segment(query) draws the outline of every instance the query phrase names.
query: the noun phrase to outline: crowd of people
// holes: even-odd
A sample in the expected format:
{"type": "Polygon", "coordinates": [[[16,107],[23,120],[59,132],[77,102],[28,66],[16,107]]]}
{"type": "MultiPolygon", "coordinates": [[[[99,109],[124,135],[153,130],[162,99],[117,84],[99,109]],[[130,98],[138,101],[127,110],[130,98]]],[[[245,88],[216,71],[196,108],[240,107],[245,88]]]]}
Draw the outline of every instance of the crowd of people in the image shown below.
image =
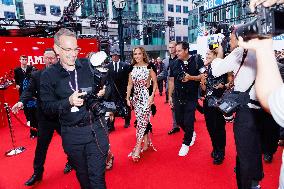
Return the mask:
{"type": "MultiPolygon", "coordinates": [[[[238,107],[234,112],[234,134],[236,149],[236,163],[235,168],[237,184],[239,189],[256,189],[261,188],[259,183],[264,177],[262,158],[266,163],[271,163],[278,144],[284,143],[284,132],[279,126],[284,126],[283,99],[283,72],[284,51],[272,51],[272,39],[253,39],[245,43],[242,38],[236,36],[237,24],[232,31],[230,37],[230,53],[224,57],[224,52],[221,44],[212,49],[208,49],[204,61],[199,54],[191,55],[188,42],[170,42],[168,46],[168,57],[164,59],[159,57],[155,60],[150,60],[144,47],[135,47],[132,52],[132,59],[130,64],[123,62],[118,51],[111,51],[111,61],[105,66],[107,73],[102,74],[97,68],[90,63],[90,57],[83,59],[78,58],[79,49],[75,33],[62,27],[55,35],[53,48],[45,50],[43,57],[46,69],[36,71],[34,67],[27,65],[27,57],[23,55],[20,59],[21,66],[15,69],[15,75],[16,87],[19,91],[20,99],[11,109],[15,114],[22,108],[31,127],[30,138],[38,137],[34,160],[34,172],[25,185],[31,186],[42,179],[46,155],[54,130],[61,135],[63,148],[68,160],[63,173],[67,173],[74,169],[81,188],[106,188],[105,177],[105,171],[112,168],[115,154],[112,155],[108,134],[115,130],[115,118],[120,116],[125,119],[124,128],[129,128],[131,119],[131,110],[135,112],[136,142],[129,155],[130,160],[138,164],[142,154],[151,149],[156,151],[150,136],[152,129],[150,118],[155,112],[154,100],[157,88],[161,97],[165,91],[165,101],[171,108],[173,124],[168,134],[171,135],[183,129],[184,135],[178,155],[182,157],[187,156],[190,148],[194,143],[196,135],[194,129],[196,108],[202,109],[213,149],[207,154],[213,158],[213,164],[218,165],[222,164],[225,159],[226,135],[226,115],[218,105],[226,93],[236,92],[239,96],[238,107]],[[112,109],[107,107],[104,102],[114,102],[116,107],[112,109]],[[199,100],[203,100],[203,108],[198,104],[199,100]]],[[[265,7],[282,1],[274,0],[251,0],[251,9],[263,2],[265,7]]],[[[280,183],[280,189],[284,189],[284,165],[281,170],[280,183]]]]}

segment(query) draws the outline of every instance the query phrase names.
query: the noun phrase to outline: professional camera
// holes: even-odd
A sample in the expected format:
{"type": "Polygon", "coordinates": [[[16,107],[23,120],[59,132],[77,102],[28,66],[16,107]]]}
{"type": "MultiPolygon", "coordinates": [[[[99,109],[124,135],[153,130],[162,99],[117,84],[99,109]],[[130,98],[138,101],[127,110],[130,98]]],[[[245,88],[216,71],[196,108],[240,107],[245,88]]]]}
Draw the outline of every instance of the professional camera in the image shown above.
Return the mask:
{"type": "MultiPolygon", "coordinates": [[[[184,61],[184,63],[180,65],[179,74],[178,73],[177,78],[180,82],[181,81],[185,78],[186,74],[188,71],[188,61],[184,61]]],[[[194,54],[196,55],[193,55],[196,66],[196,67],[198,70],[200,74],[202,74],[206,72],[206,67],[204,66],[198,69],[198,65],[197,63],[199,58],[201,58],[199,54],[194,54]]]]}
{"type": "Polygon", "coordinates": [[[256,7],[256,16],[257,18],[239,27],[236,31],[236,35],[237,37],[241,36],[244,40],[245,41],[247,41],[253,38],[267,38],[279,35],[283,33],[284,33],[284,6],[282,5],[277,5],[272,7],[266,8],[261,5],[256,7]]]}
{"type": "Polygon", "coordinates": [[[94,83],[92,87],[84,88],[80,88],[80,92],[86,92],[87,94],[83,97],[86,103],[86,105],[87,109],[92,111],[95,115],[99,115],[104,114],[108,111],[115,111],[115,104],[112,102],[107,102],[101,97],[97,96],[98,92],[104,88],[106,81],[107,76],[107,72],[108,70],[102,66],[103,63],[107,57],[106,53],[102,51],[95,53],[88,59],[91,63],[91,65],[90,66],[94,76],[94,83]]]}
{"type": "Polygon", "coordinates": [[[224,54],[229,53],[230,51],[230,47],[229,43],[230,39],[230,33],[231,33],[229,25],[224,23],[222,24],[221,24],[213,26],[215,29],[214,33],[209,36],[208,39],[208,45],[210,50],[215,50],[213,49],[218,48],[220,43],[222,43],[221,44],[223,48],[224,54]]]}

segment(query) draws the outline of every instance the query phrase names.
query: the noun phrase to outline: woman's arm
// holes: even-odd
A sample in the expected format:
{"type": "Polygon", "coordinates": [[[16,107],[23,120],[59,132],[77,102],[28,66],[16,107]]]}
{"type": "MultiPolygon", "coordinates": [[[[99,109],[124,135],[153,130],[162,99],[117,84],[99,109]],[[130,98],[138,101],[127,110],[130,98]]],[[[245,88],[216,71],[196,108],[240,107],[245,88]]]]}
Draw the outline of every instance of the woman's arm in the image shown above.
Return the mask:
{"type": "Polygon", "coordinates": [[[131,71],[129,74],[128,80],[127,91],[127,95],[126,99],[127,101],[127,105],[130,106],[131,105],[130,102],[130,96],[133,85],[132,77],[131,76],[131,71]]]}
{"type": "Polygon", "coordinates": [[[153,90],[152,94],[151,95],[150,97],[149,95],[148,105],[151,106],[154,102],[154,98],[155,92],[157,89],[157,78],[156,73],[152,70],[154,69],[150,69],[150,76],[152,80],[153,90]]]}

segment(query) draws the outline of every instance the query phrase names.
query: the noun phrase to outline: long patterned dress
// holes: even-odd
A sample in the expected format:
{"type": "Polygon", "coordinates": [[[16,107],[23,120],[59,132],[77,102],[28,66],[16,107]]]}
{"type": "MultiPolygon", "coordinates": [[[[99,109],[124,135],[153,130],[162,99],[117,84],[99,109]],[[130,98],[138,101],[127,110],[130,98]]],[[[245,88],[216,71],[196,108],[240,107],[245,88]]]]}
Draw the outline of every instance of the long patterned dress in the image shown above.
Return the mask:
{"type": "Polygon", "coordinates": [[[136,117],[137,121],[136,134],[137,141],[141,141],[143,137],[148,124],[150,120],[150,116],[151,114],[150,109],[148,105],[149,93],[147,86],[147,81],[149,77],[150,71],[147,67],[148,66],[134,66],[132,72],[131,71],[131,76],[133,83],[134,88],[134,92],[132,100],[132,104],[133,104],[136,117]]]}

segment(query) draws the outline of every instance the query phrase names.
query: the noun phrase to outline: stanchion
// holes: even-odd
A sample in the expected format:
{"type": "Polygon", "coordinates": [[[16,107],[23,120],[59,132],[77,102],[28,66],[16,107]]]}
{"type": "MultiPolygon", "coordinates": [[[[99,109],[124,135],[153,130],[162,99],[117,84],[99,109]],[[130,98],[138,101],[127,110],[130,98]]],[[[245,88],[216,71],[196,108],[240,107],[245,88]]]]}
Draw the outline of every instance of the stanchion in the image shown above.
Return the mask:
{"type": "Polygon", "coordinates": [[[10,150],[5,153],[5,155],[9,157],[12,156],[22,153],[25,149],[25,147],[16,147],[15,142],[15,138],[14,131],[12,125],[11,117],[10,115],[10,111],[8,103],[4,103],[4,108],[5,108],[8,120],[8,124],[11,138],[13,149],[10,150]]]}

